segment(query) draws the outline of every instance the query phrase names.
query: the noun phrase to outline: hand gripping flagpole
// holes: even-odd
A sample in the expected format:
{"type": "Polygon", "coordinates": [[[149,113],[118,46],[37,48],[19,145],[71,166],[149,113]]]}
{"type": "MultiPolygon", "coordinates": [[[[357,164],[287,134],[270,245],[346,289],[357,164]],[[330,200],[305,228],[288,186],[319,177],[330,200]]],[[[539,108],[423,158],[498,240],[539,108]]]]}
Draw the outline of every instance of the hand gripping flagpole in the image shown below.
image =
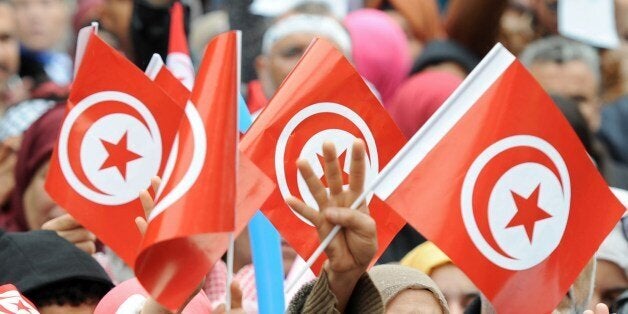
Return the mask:
{"type": "MultiPolygon", "coordinates": [[[[382,170],[377,177],[350,206],[350,209],[354,210],[358,208],[361,203],[366,200],[367,195],[375,191],[384,180],[388,178],[390,172],[397,167],[401,160],[411,158],[419,160],[425,158],[426,151],[417,151],[414,147],[419,147],[426,142],[434,139],[433,129],[438,129],[447,116],[458,115],[455,104],[464,92],[489,63],[493,62],[494,57],[503,52],[504,48],[499,42],[489,52],[473,70],[454,92],[432,116],[419,131],[416,132],[412,137],[382,170]]],[[[340,230],[341,226],[336,225],[316,249],[307,261],[305,266],[300,270],[294,280],[288,286],[288,291],[293,288],[298,281],[320,256],[340,230]]]]}

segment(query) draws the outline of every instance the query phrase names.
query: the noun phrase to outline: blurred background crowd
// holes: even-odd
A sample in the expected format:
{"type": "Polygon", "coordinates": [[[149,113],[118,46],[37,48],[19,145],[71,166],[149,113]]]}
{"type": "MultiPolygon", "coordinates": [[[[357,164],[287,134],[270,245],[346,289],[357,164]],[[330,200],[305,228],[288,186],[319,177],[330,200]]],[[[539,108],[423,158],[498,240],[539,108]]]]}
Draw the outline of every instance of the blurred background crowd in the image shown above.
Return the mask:
{"type": "MultiPolygon", "coordinates": [[[[561,36],[558,28],[558,0],[182,0],[186,10],[186,28],[192,60],[197,64],[206,44],[217,34],[232,29],[243,30],[242,90],[251,113],[255,115],[265,106],[315,37],[325,38],[342,51],[368,83],[404,134],[410,138],[439,107],[498,41],[517,56],[554,100],[569,121],[610,186],[628,190],[628,0],[614,0],[614,12],[620,44],[610,49],[598,47],[561,36]]],[[[61,219],[65,213],[48,196],[43,188],[48,164],[63,115],[58,105],[67,98],[73,74],[73,57],[78,30],[94,21],[99,21],[99,36],[126,56],[141,69],[145,69],[153,53],[157,52],[165,59],[167,52],[171,0],[0,0],[0,229],[15,232],[33,231],[31,238],[9,233],[0,234],[0,284],[10,280],[39,307],[89,304],[91,310],[113,285],[133,277],[126,266],[111,252],[97,244],[90,233],[61,219]],[[15,279],[17,271],[7,274],[9,269],[40,268],[46,275],[33,279],[15,279]],[[92,259],[66,258],[81,251],[96,255],[106,273],[92,259]],[[47,231],[35,231],[43,228],[52,230],[76,245],[67,247],[47,231]],[[65,282],[64,291],[54,296],[47,287],[65,282]],[[63,249],[49,251],[52,245],[63,249]],[[28,248],[36,253],[22,254],[28,248]]],[[[461,313],[481,304],[477,288],[444,254],[410,227],[405,226],[381,258],[380,263],[399,263],[426,273],[440,290],[434,297],[447,303],[451,313],[461,313]]],[[[564,306],[567,312],[584,310],[599,302],[611,305],[628,300],[628,223],[625,217],[601,246],[596,258],[574,285],[578,290],[564,306]]],[[[236,242],[236,279],[244,310],[255,313],[256,299],[248,240],[245,232],[236,242]]],[[[224,301],[224,265],[217,265],[209,276],[204,288],[214,308],[224,301]]],[[[287,277],[298,258],[288,247],[284,249],[284,263],[287,277]]],[[[415,286],[432,291],[430,279],[420,278],[429,284],[415,286]]],[[[125,294],[138,287],[137,282],[129,282],[125,294]]],[[[125,301],[120,297],[113,303],[125,301]]]]}

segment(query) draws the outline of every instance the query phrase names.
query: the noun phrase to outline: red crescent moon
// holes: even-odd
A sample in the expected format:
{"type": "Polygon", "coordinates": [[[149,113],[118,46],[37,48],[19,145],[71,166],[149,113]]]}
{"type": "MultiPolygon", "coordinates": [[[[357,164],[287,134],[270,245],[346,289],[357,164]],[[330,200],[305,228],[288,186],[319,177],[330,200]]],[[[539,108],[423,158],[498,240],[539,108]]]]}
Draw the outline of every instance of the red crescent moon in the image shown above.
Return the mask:
{"type": "MultiPolygon", "coordinates": [[[[284,162],[286,181],[291,194],[301,196],[298,192],[297,173],[296,161],[308,140],[317,133],[331,128],[343,130],[364,141],[364,136],[356,125],[347,118],[339,114],[327,112],[321,112],[310,117],[301,122],[295,129],[288,139],[284,156],[284,162]]],[[[367,156],[370,153],[367,147],[367,156]]]]}
{"type": "Polygon", "coordinates": [[[526,146],[518,146],[506,150],[493,157],[482,169],[479,174],[474,187],[472,202],[473,214],[479,230],[484,238],[495,251],[504,256],[514,258],[506,253],[498,244],[490,230],[488,216],[488,205],[491,192],[499,179],[509,170],[515,166],[524,163],[537,163],[546,166],[559,179],[561,186],[563,183],[560,176],[558,170],[550,158],[538,149],[526,146]]]}
{"type": "MultiPolygon", "coordinates": [[[[149,130],[147,123],[141,115],[135,109],[124,103],[116,101],[104,101],[86,109],[76,120],[69,133],[68,144],[68,158],[70,161],[70,165],[76,176],[86,187],[99,193],[109,195],[96,187],[86,174],[83,168],[80,164],[80,155],[82,142],[86,132],[90,129],[95,122],[108,115],[117,113],[126,114],[138,120],[149,130]],[[75,164],[78,160],[78,165],[75,164]]],[[[114,129],[119,126],[111,126],[114,129]]]]}

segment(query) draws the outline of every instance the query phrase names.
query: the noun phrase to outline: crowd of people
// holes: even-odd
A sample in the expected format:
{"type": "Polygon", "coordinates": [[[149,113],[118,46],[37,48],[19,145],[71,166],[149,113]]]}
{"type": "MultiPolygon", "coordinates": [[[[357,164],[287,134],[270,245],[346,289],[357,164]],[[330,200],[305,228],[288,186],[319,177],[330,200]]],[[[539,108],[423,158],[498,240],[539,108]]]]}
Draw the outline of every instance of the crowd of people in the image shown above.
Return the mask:
{"type": "MultiPolygon", "coordinates": [[[[242,89],[248,108],[254,117],[264,108],[315,37],[327,39],[350,60],[406,137],[410,138],[455,90],[497,41],[515,54],[552,98],[570,123],[610,187],[628,189],[628,0],[614,0],[620,46],[616,49],[602,49],[559,35],[557,24],[557,0],[273,0],[182,0],[186,10],[186,27],[192,59],[197,63],[211,37],[230,29],[243,30],[242,89]]],[[[96,20],[100,23],[99,36],[144,70],[153,54],[167,55],[171,0],[0,0],[0,286],[11,283],[42,313],[169,313],[147,294],[126,264],[49,197],[44,188],[48,166],[64,117],[73,74],[73,56],[78,30],[96,20]]],[[[401,230],[373,268],[368,267],[378,248],[374,221],[365,205],[355,211],[348,208],[364,187],[364,144],[357,140],[352,150],[351,185],[337,194],[315,193],[323,189],[307,163],[297,164],[313,195],[326,195],[317,199],[319,212],[297,199],[286,200],[290,207],[314,224],[322,241],[334,224],[344,227],[325,251],[328,259],[318,277],[309,272],[292,290],[285,292],[288,313],[328,313],[492,313],[491,305],[469,278],[443,252],[408,225],[401,230]]],[[[628,219],[625,214],[603,243],[557,307],[556,313],[582,313],[586,311],[628,313],[628,219]]],[[[248,232],[243,232],[235,241],[234,281],[230,288],[232,312],[257,313],[257,293],[248,232]]],[[[219,260],[182,313],[205,313],[226,311],[227,266],[219,260]]],[[[286,282],[290,282],[305,262],[284,242],[283,257],[286,282]]],[[[327,183],[340,173],[334,145],[325,144],[327,183]]]]}

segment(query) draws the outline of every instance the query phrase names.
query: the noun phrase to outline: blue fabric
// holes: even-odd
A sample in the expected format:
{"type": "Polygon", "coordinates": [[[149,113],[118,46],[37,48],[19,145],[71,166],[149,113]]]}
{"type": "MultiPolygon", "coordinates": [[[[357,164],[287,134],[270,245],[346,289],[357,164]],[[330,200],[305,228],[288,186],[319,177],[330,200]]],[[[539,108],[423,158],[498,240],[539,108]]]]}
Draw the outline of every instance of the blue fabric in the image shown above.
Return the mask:
{"type": "MultiPolygon", "coordinates": [[[[255,276],[258,304],[258,311],[260,314],[273,313],[282,313],[285,311],[284,288],[284,278],[283,261],[281,249],[281,241],[279,233],[261,212],[258,210],[248,225],[249,233],[255,276]]],[[[239,115],[239,129],[241,133],[245,133],[252,123],[251,117],[244,99],[240,96],[238,105],[239,115]]]]}

